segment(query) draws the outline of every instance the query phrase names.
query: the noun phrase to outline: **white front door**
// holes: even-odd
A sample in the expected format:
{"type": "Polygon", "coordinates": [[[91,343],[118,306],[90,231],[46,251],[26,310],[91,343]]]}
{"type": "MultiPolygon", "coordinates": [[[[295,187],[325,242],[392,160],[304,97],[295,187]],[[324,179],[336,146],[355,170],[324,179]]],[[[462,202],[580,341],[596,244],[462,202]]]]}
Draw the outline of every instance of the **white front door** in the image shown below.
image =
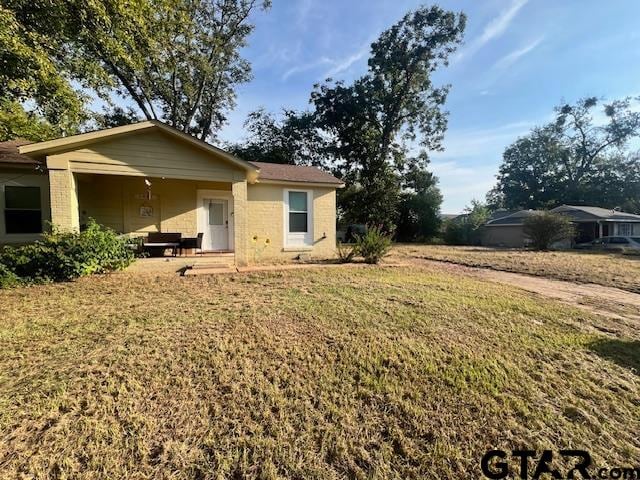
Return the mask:
{"type": "Polygon", "coordinates": [[[203,239],[203,248],[206,250],[229,250],[228,200],[224,199],[205,198],[203,201],[203,209],[205,217],[203,223],[205,227],[203,239]]]}

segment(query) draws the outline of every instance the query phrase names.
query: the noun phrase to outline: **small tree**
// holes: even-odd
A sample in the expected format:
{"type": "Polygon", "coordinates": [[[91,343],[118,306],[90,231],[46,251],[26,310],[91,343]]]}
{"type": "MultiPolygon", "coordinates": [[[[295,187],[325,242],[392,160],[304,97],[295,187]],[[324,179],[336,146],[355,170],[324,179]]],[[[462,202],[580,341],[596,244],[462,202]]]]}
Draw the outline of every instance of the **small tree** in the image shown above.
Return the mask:
{"type": "Polygon", "coordinates": [[[525,218],[523,230],[525,234],[531,239],[533,248],[537,250],[548,250],[553,243],[569,238],[573,237],[575,233],[574,227],[567,216],[548,212],[540,212],[525,218]]]}
{"type": "Polygon", "coordinates": [[[361,255],[364,259],[365,263],[372,264],[378,264],[383,257],[388,253],[392,245],[391,234],[386,234],[381,226],[374,226],[372,227],[368,227],[366,233],[362,235],[358,235],[355,249],[358,255],[361,255]]]}
{"type": "Polygon", "coordinates": [[[481,229],[489,219],[490,215],[488,207],[484,204],[476,200],[472,200],[470,206],[465,207],[465,213],[453,219],[448,220],[444,226],[443,236],[445,243],[452,245],[474,245],[480,243],[480,239],[481,229]]]}

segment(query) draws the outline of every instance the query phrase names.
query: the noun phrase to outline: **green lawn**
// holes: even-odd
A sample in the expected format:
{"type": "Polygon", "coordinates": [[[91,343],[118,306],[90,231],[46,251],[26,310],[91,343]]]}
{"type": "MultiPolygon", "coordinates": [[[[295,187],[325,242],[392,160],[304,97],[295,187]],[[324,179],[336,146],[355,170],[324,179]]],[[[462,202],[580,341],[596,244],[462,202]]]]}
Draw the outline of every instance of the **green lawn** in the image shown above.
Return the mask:
{"type": "Polygon", "coordinates": [[[462,247],[427,245],[411,245],[407,244],[394,247],[394,255],[401,258],[418,258],[450,262],[473,267],[480,267],[546,277],[583,283],[592,283],[619,288],[640,294],[640,255],[625,255],[599,252],[579,251],[561,251],[541,252],[511,249],[498,249],[478,247],[462,247]]]}
{"type": "Polygon", "coordinates": [[[626,328],[618,336],[594,335],[588,327],[614,322],[506,287],[432,269],[363,267],[222,276],[182,278],[165,274],[122,274],[89,278],[73,283],[0,291],[0,476],[7,478],[277,478],[364,479],[481,478],[479,460],[488,448],[584,448],[599,466],[640,464],[640,381],[640,328],[626,328]]]}

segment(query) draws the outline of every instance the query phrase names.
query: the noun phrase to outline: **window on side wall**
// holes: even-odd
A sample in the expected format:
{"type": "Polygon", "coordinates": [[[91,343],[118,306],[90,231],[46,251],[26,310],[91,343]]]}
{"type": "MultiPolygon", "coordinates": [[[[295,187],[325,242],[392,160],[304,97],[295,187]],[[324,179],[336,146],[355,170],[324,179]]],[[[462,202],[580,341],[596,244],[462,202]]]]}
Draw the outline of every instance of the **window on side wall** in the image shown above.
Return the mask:
{"type": "Polygon", "coordinates": [[[40,187],[10,186],[5,186],[4,193],[4,204],[5,230],[7,234],[17,234],[42,233],[42,217],[40,187]]]}
{"type": "Polygon", "coordinates": [[[312,196],[311,191],[303,190],[285,190],[284,200],[285,204],[285,246],[308,246],[312,245],[312,196]]]}
{"type": "Polygon", "coordinates": [[[633,225],[630,223],[620,223],[618,227],[618,234],[622,236],[632,236],[633,234],[633,225]]]}

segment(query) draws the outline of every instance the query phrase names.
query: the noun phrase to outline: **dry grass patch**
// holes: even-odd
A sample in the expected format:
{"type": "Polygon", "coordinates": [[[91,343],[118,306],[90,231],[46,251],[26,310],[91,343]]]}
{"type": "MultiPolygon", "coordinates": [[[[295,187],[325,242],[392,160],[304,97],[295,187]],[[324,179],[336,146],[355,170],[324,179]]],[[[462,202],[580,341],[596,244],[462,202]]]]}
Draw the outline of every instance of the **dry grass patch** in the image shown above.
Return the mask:
{"type": "Polygon", "coordinates": [[[636,256],[597,252],[573,251],[542,252],[518,250],[497,249],[478,247],[463,247],[424,245],[399,245],[394,248],[394,258],[418,258],[449,262],[474,267],[491,268],[497,270],[528,274],[583,283],[590,283],[619,288],[640,294],[640,256],[636,256]]]}
{"type": "Polygon", "coordinates": [[[37,478],[415,478],[480,478],[479,460],[488,447],[586,448],[601,466],[639,463],[640,389],[634,364],[621,364],[607,341],[620,341],[636,355],[640,330],[629,327],[616,336],[594,334],[579,327],[586,313],[526,295],[516,289],[440,272],[372,267],[223,276],[180,278],[169,275],[116,275],[84,279],[75,283],[0,291],[0,439],[0,472],[8,478],[31,475],[37,478]]]}

